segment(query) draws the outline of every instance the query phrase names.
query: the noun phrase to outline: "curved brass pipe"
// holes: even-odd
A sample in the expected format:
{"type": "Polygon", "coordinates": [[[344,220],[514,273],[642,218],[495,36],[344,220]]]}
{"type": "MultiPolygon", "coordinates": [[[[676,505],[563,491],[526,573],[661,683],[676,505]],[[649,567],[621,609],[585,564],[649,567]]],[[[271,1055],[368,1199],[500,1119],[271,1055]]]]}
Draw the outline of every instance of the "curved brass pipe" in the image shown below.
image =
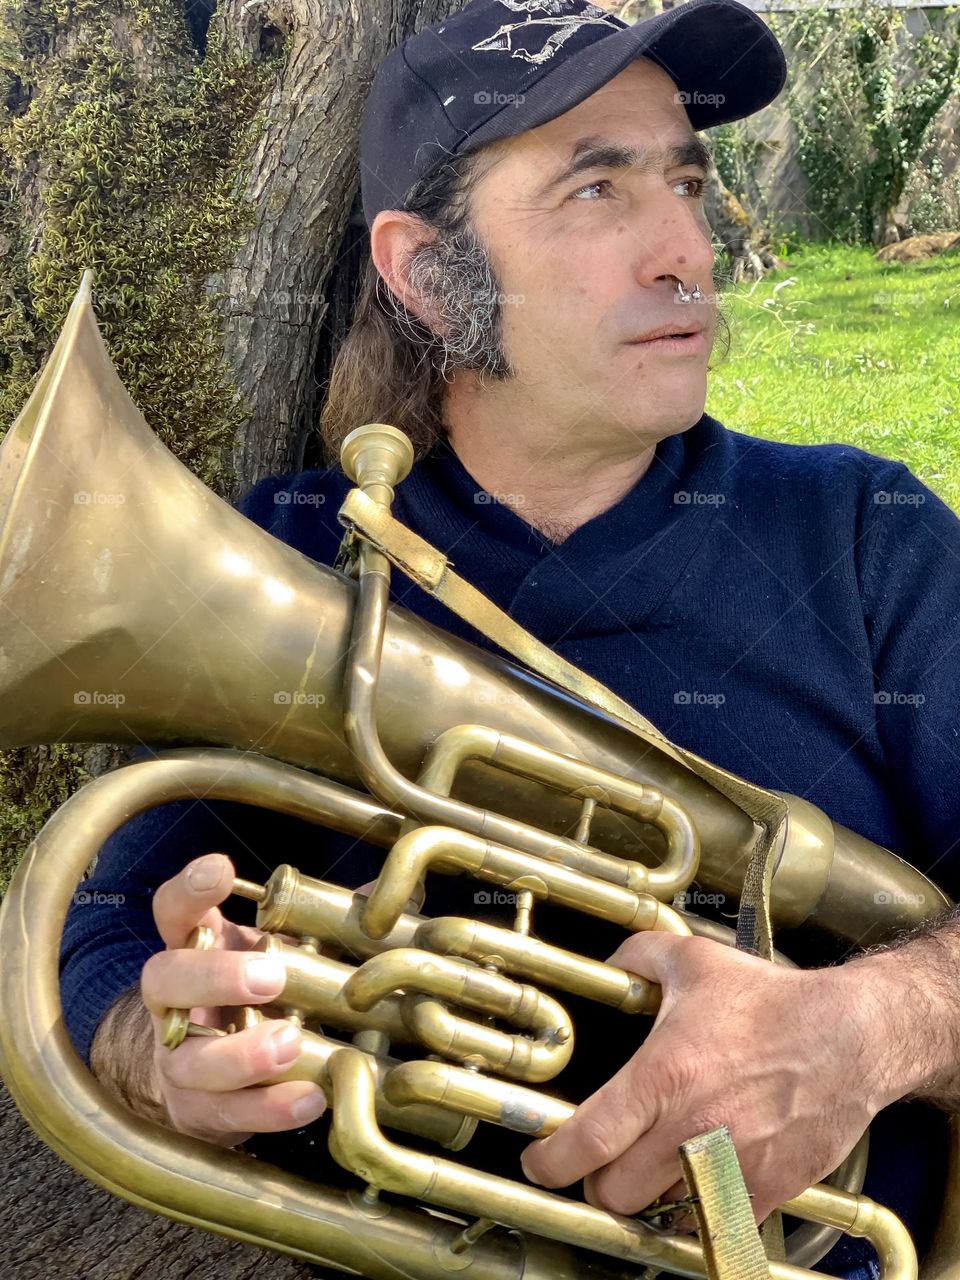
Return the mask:
{"type": "Polygon", "coordinates": [[[357,1011],[367,1011],[393,992],[401,990],[431,993],[464,1007],[503,1018],[534,1034],[532,1040],[463,1020],[435,1001],[413,999],[404,1010],[419,1039],[436,1052],[510,1076],[535,1081],[549,1080],[566,1066],[573,1052],[574,1032],[568,1014],[557,1001],[534,987],[519,984],[499,974],[451,958],[409,948],[391,950],[370,959],[354,971],[343,986],[343,998],[357,1011]]]}
{"type": "Polygon", "coordinates": [[[393,929],[405,906],[429,870],[470,873],[478,878],[515,889],[529,889],[536,898],[552,901],[617,924],[630,931],[657,929],[671,932],[688,933],[674,912],[651,894],[613,884],[555,862],[547,863],[542,859],[450,827],[420,826],[402,835],[389,852],[362,914],[362,926],[371,938],[380,939],[393,929]]]}
{"type": "MultiPolygon", "coordinates": [[[[402,1105],[395,1105],[383,1091],[383,1082],[390,1071],[403,1064],[396,1059],[371,1053],[356,1046],[352,1046],[363,1053],[377,1080],[376,1109],[378,1121],[381,1125],[431,1139],[452,1152],[462,1150],[470,1140],[477,1128],[477,1119],[464,1113],[457,1115],[451,1108],[433,1105],[426,1097],[422,1102],[412,1098],[402,1105]]],[[[352,1047],[326,1035],[301,1027],[301,1052],[291,1065],[264,1082],[270,1084],[292,1081],[311,1081],[325,1090],[328,1102],[332,1101],[328,1064],[332,1054],[343,1048],[352,1047]]],[[[267,1020],[257,1009],[252,1022],[267,1020]]]]}
{"type": "MultiPolygon", "coordinates": [[[[285,864],[278,866],[263,887],[236,882],[233,891],[258,903],[257,927],[270,932],[315,936],[361,959],[395,947],[419,945],[437,953],[456,955],[482,963],[489,961],[508,972],[632,1012],[655,1013],[659,1005],[659,986],[608,964],[578,955],[535,938],[467,917],[425,917],[403,912],[392,930],[381,939],[373,939],[360,923],[370,899],[333,883],[306,876],[296,868],[285,864]]],[[[735,931],[720,923],[670,908],[662,919],[679,921],[677,932],[689,932],[735,946],[735,931]]],[[[777,953],[776,962],[793,968],[793,961],[777,953]]]]}
{"type": "MultiPolygon", "coordinates": [[[[375,1120],[375,1080],[363,1057],[348,1048],[331,1056],[329,1067],[335,1100],[329,1150],[338,1162],[376,1188],[414,1197],[435,1206],[489,1219],[516,1230],[547,1234],[557,1241],[580,1245],[625,1262],[656,1267],[681,1276],[701,1277],[706,1274],[701,1247],[689,1238],[662,1234],[635,1218],[625,1218],[506,1179],[465,1168],[440,1158],[400,1148],[384,1137],[375,1120]]],[[[845,1192],[819,1186],[787,1202],[783,1211],[804,1219],[824,1220],[870,1240],[881,1258],[881,1280],[918,1280],[916,1255],[908,1233],[893,1213],[845,1192]]],[[[811,1273],[788,1264],[770,1261],[770,1280],[799,1280],[811,1273]]]]}
{"type": "Polygon", "coordinates": [[[627,858],[616,858],[595,849],[583,848],[579,861],[564,848],[564,864],[591,876],[667,899],[685,889],[696,876],[700,858],[700,840],[687,812],[658,788],[635,782],[574,757],[564,756],[524,739],[483,724],[458,724],[442,732],[428,752],[417,782],[431,793],[450,796],[458,772],[468,761],[481,762],[567,793],[575,799],[590,799],[613,811],[657,827],[665,837],[666,851],[663,859],[655,868],[627,858]]]}
{"type": "Polygon", "coordinates": [[[437,954],[458,955],[539,982],[556,989],[578,994],[628,1013],[656,1013],[660,1002],[660,986],[620,968],[574,953],[536,938],[464,917],[440,917],[422,921],[415,934],[416,943],[437,954]]]}
{"type": "MultiPolygon", "coordinates": [[[[373,1280],[437,1280],[437,1251],[452,1251],[462,1232],[458,1225],[403,1205],[369,1209],[357,1194],[333,1190],[244,1156],[154,1125],[137,1117],[98,1082],[76,1056],[63,1023],[56,958],[68,907],[89,863],[112,831],[130,816],[159,804],[181,799],[232,799],[280,809],[285,791],[297,806],[312,792],[318,815],[339,787],[281,764],[236,751],[171,752],[156,760],[127,765],[87,784],[56,812],[30,846],[0,907],[0,1008],[0,1072],[14,1100],[38,1136],[79,1173],[130,1202],[186,1224],[324,1266],[348,1267],[373,1280]]],[[[478,1280],[554,1280],[572,1265],[557,1247],[497,1234],[478,1240],[470,1250],[471,1274],[478,1280]]],[[[624,1280],[618,1271],[611,1269],[596,1280],[624,1280]]]]}
{"type": "MultiPolygon", "coordinates": [[[[351,661],[347,664],[344,680],[345,704],[344,733],[364,784],[376,798],[422,823],[449,826],[555,863],[581,869],[598,864],[609,868],[606,878],[630,879],[632,865],[611,857],[596,863],[597,850],[588,850],[575,840],[556,836],[530,824],[428,790],[405,777],[386,756],[377,727],[376,701],[389,598],[389,563],[366,543],[360,545],[360,576],[350,642],[351,661]]],[[[694,862],[693,848],[684,855],[685,861],[694,862]]]]}
{"type": "MultiPolygon", "coordinates": [[[[360,924],[368,898],[335,884],[303,875],[297,868],[284,864],[277,868],[263,887],[237,880],[233,891],[258,903],[257,927],[272,932],[315,937],[361,960],[400,947],[418,946],[440,955],[454,955],[616,1007],[627,1013],[654,1013],[659,1008],[660,986],[605,962],[582,956],[534,937],[467,917],[427,917],[403,912],[390,932],[380,939],[372,939],[360,924]]],[[[657,921],[679,922],[673,932],[690,932],[692,919],[660,904],[657,921]]],[[[722,939],[732,946],[733,931],[727,930],[722,939]]]]}

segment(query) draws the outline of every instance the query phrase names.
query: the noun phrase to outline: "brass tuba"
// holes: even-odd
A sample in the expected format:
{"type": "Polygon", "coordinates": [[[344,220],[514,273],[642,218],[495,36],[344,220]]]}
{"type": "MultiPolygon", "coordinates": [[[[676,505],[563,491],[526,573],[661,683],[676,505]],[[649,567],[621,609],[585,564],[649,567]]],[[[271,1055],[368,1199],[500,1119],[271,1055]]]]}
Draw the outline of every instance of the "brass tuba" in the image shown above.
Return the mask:
{"type": "MultiPolygon", "coordinates": [[[[458,1151],[480,1121],[544,1137],[573,1109],[533,1086],[555,1077],[574,1049],[563,993],[584,995],[629,1015],[656,1012],[658,990],[630,973],[540,940],[532,929],[538,901],[551,900],[624,926],[700,933],[730,942],[733,932],[669,905],[694,880],[739,898],[746,876],[762,868],[760,909],[777,925],[810,924],[848,938],[880,938],[944,910],[949,900],[909,864],[838,825],[809,803],[753,787],[672,744],[636,712],[518,635],[546,678],[459,641],[388,604],[391,558],[436,587],[453,579],[416,539],[396,549],[388,504],[411,459],[402,434],[376,423],[352,433],[343,458],[353,480],[343,574],[316,564],[247,521],[185,469],[150,430],[117,377],[95,322],[87,271],[32,396],[0,447],[0,746],[60,741],[169,744],[172,749],[97,777],[60,808],[29,847],[0,912],[0,1072],[36,1133],[78,1171],[126,1199],[197,1227],[379,1280],[434,1280],[461,1270],[480,1280],[542,1280],[559,1274],[609,1280],[655,1275],[747,1277],[746,1263],[723,1260],[723,1230],[698,1201],[701,1240],[668,1234],[650,1217],[624,1218],[403,1145],[403,1131],[458,1151]],[[111,832],[145,808],[187,797],[244,801],[368,839],[388,851],[370,898],[281,866],[264,887],[238,880],[234,892],[258,902],[258,922],[284,956],[289,979],[272,1016],[299,1018],[306,1048],[286,1078],[316,1079],[332,1100],[331,1157],[359,1179],[353,1191],[323,1186],[157,1126],[130,1113],[80,1064],[63,1027],[57,966],[60,932],[77,884],[111,832]],[[516,891],[516,919],[503,927],[455,917],[430,918],[408,908],[435,872],[465,874],[516,891]]],[[[862,1196],[862,1149],[833,1177],[783,1207],[805,1223],[788,1237],[787,1261],[754,1260],[749,1275],[804,1277],[842,1230],[873,1240],[888,1280],[918,1276],[912,1241],[893,1214],[862,1196]]],[[[924,1280],[957,1274],[952,1176],[937,1244],[922,1266],[924,1280]]],[[[708,1153],[695,1134],[681,1152],[688,1186],[706,1186],[708,1153]]],[[[495,609],[463,585],[462,598],[496,635],[512,633],[495,609]]],[[[168,1044],[197,1032],[183,1011],[169,1013],[168,1044]]],[[[743,1213],[742,1181],[727,1202],[743,1213]]]]}

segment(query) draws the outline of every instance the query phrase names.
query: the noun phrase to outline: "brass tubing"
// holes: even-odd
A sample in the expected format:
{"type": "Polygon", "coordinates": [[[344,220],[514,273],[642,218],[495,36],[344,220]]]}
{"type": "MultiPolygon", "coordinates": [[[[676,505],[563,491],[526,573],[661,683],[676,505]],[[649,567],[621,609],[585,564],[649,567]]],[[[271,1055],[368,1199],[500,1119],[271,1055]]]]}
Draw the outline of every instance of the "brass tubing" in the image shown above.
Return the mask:
{"type": "Polygon", "coordinates": [[[365,896],[330,882],[307,876],[288,864],[282,864],[275,869],[263,888],[257,911],[257,927],[267,932],[319,937],[321,941],[340,946],[355,956],[374,954],[390,946],[412,945],[413,934],[422,918],[404,912],[382,947],[373,945],[361,927],[361,915],[366,903],[365,896]]]}
{"type": "Polygon", "coordinates": [[[535,1082],[550,1079],[565,1067],[573,1053],[574,1033],[568,1014],[556,1000],[534,987],[521,984],[466,962],[411,948],[390,950],[366,961],[344,982],[343,998],[360,1013],[374,1007],[398,990],[436,995],[459,1006],[500,1017],[533,1034],[533,1040],[466,1021],[431,1001],[408,1001],[406,1018],[429,1047],[463,1060],[480,1060],[479,1065],[535,1082]]]}
{"type": "Polygon", "coordinates": [[[384,1096],[400,1111],[407,1106],[430,1104],[535,1137],[546,1137],[574,1113],[575,1108],[567,1102],[508,1081],[483,1076],[452,1064],[420,1060],[393,1065],[378,1082],[384,1096]]]}
{"type": "Polygon", "coordinates": [[[533,937],[520,936],[506,929],[462,917],[439,917],[421,922],[415,934],[415,944],[437,954],[461,956],[479,963],[490,961],[505,971],[557,989],[574,993],[617,1008],[626,1013],[655,1013],[659,1008],[660,986],[604,962],[581,956],[533,937]]]}
{"type": "MultiPolygon", "coordinates": [[[[659,986],[604,962],[579,955],[532,937],[521,937],[509,929],[463,917],[425,917],[404,912],[384,939],[372,940],[361,927],[361,916],[368,899],[350,890],[306,876],[286,865],[277,868],[265,887],[257,920],[258,927],[274,932],[313,933],[359,960],[397,948],[415,946],[443,955],[455,955],[481,964],[493,957],[497,966],[512,974],[590,998],[628,1012],[656,1013],[660,997],[659,986]]],[[[657,916],[664,919],[681,914],[665,908],[657,916]]]]}
{"type": "Polygon", "coordinates": [[[383,938],[395,925],[409,899],[428,871],[467,872],[481,879],[516,889],[529,889],[536,897],[584,912],[619,925],[629,931],[657,929],[686,933],[685,928],[678,928],[671,909],[650,894],[638,892],[509,848],[451,827],[425,825],[401,836],[388,854],[364,910],[361,925],[372,938],[383,938]]]}
{"type": "MultiPolygon", "coordinates": [[[[261,904],[256,926],[271,932],[313,933],[361,961],[397,947],[421,947],[438,955],[451,955],[480,964],[492,963],[505,972],[598,1001],[628,1014],[655,1014],[659,1008],[660,986],[603,962],[531,937],[523,937],[507,928],[458,915],[426,916],[403,913],[386,938],[369,938],[360,925],[367,898],[337,885],[306,876],[286,864],[276,869],[263,890],[256,886],[261,904]]],[[[689,928],[697,918],[672,912],[689,928]]],[[[733,935],[729,928],[724,942],[733,935]]]]}
{"type": "Polygon", "coordinates": [[[917,1280],[918,1266],[912,1240],[905,1226],[892,1211],[865,1197],[852,1195],[818,1183],[782,1206],[782,1212],[809,1220],[823,1222],[854,1236],[868,1239],[877,1252],[883,1280],[917,1280]]]}
{"type": "Polygon", "coordinates": [[[534,1081],[550,1079],[566,1065],[572,1053],[573,1033],[569,1019],[558,1003],[529,985],[525,987],[466,963],[413,950],[390,950],[373,957],[358,968],[266,935],[254,948],[282,958],[286,973],[284,988],[272,1005],[281,1010],[295,1010],[297,1015],[348,1031],[374,1030],[385,1033],[391,1041],[407,1044],[423,1043],[436,1052],[534,1081]],[[469,1020],[433,1001],[424,1001],[397,992],[401,988],[439,988],[447,998],[484,1012],[498,990],[498,1012],[539,1033],[539,1039],[529,1040],[469,1020]]]}
{"type": "MultiPolygon", "coordinates": [[[[423,823],[448,825],[553,862],[568,862],[571,867],[583,867],[586,849],[572,840],[550,834],[521,821],[429,791],[403,776],[386,757],[377,728],[376,708],[382,646],[389,599],[389,565],[383,556],[362,542],[360,550],[360,572],[359,590],[344,673],[344,695],[347,706],[343,731],[363,781],[373,795],[423,823]]],[[[631,865],[611,856],[608,865],[622,864],[621,875],[628,877],[631,865]]]]}
{"type": "MultiPolygon", "coordinates": [[[[15,1102],[38,1136],[75,1170],[115,1195],[179,1222],[323,1266],[348,1267],[373,1280],[437,1280],[437,1251],[450,1248],[463,1228],[411,1207],[391,1206],[358,1220],[357,1197],[139,1119],[102,1086],[77,1058],[62,1020],[57,960],[64,921],[78,883],[105,840],[131,816],[155,805],[188,798],[232,799],[279,809],[287,767],[237,751],[172,752],[159,759],[130,764],[89,782],[61,806],[30,845],[0,908],[0,1008],[0,1073],[15,1102]]],[[[470,1253],[472,1280],[554,1280],[561,1255],[531,1240],[526,1264],[519,1242],[503,1232],[480,1239],[470,1253]]],[[[323,799],[332,785],[304,775],[323,799]]],[[[623,1280],[618,1268],[612,1268],[596,1280],[623,1280]]]]}
{"type": "MultiPolygon", "coordinates": [[[[376,1109],[380,1125],[432,1139],[450,1151],[459,1151],[466,1146],[476,1129],[477,1119],[463,1112],[457,1116],[452,1109],[433,1105],[426,1098],[422,1101],[412,1100],[410,1105],[395,1105],[383,1092],[382,1084],[390,1070],[401,1064],[394,1058],[373,1054],[352,1046],[363,1053],[377,1080],[376,1109]]],[[[330,1056],[340,1049],[351,1046],[311,1030],[301,1030],[301,1052],[291,1065],[264,1083],[271,1084],[292,1081],[310,1081],[321,1086],[332,1103],[328,1066],[330,1056]]]]}
{"type": "Polygon", "coordinates": [[[345,999],[344,990],[349,979],[357,971],[353,966],[282,941],[267,934],[256,945],[255,949],[279,957],[283,962],[286,975],[284,988],[271,1005],[282,1010],[295,1009],[300,1016],[348,1031],[373,1030],[384,1032],[390,1039],[413,1044],[414,1040],[404,1016],[402,996],[390,995],[373,1003],[362,1014],[345,999]]]}
{"type": "MultiPolygon", "coordinates": [[[[589,873],[621,883],[634,890],[669,898],[688,886],[696,875],[700,858],[700,838],[686,811],[657,787],[638,783],[578,759],[562,755],[530,741],[481,724],[464,723],[443,731],[430,749],[418,778],[419,785],[436,794],[450,795],[457,773],[467,761],[480,761],[586,800],[590,806],[580,823],[587,825],[598,802],[614,811],[657,827],[666,840],[666,855],[661,863],[651,868],[639,862],[619,858],[611,867],[609,855],[590,849],[595,869],[589,873]]],[[[581,824],[573,841],[579,845],[581,824]]]]}
{"type": "MultiPolygon", "coordinates": [[[[706,1276],[702,1250],[694,1239],[659,1233],[636,1218],[625,1218],[530,1187],[397,1146],[384,1137],[377,1126],[374,1109],[375,1081],[362,1056],[349,1049],[331,1056],[330,1069],[335,1099],[330,1137],[330,1152],[340,1164],[378,1188],[412,1197],[451,1210],[489,1218],[505,1226],[588,1248],[637,1265],[655,1266],[682,1276],[706,1276]]],[[[906,1229],[895,1230],[887,1210],[874,1214],[870,1202],[820,1185],[785,1204],[784,1211],[806,1219],[847,1220],[853,1234],[866,1236],[879,1250],[882,1280],[917,1280],[916,1256],[906,1229]]],[[[770,1261],[771,1280],[802,1280],[813,1273],[786,1263],[770,1261]]]]}

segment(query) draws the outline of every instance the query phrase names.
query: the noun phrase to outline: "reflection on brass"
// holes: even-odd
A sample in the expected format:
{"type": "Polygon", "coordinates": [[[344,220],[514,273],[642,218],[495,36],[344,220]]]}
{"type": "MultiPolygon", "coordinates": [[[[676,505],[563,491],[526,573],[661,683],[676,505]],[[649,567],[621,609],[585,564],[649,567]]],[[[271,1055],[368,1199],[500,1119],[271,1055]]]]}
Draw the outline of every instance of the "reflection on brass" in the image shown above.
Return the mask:
{"type": "MultiPolygon", "coordinates": [[[[566,997],[588,997],[639,1021],[659,1008],[653,983],[537,936],[541,902],[585,912],[629,930],[652,928],[726,938],[724,927],[674,909],[670,901],[695,883],[735,904],[756,831],[745,811],[688,768],[666,740],[637,732],[514,665],[452,638],[389,604],[390,561],[355,532],[345,539],[344,575],[310,561],[245,520],[182,467],[151,432],[117,378],[95,323],[87,272],[33,394],[0,448],[0,746],[53,741],[148,742],[173,748],[95,779],[59,808],[28,849],[0,912],[0,1069],[13,1097],[39,1135],[76,1169],[124,1198],[190,1224],[378,1280],[432,1280],[465,1269],[477,1280],[623,1280],[653,1266],[668,1275],[703,1276],[712,1264],[697,1241],[393,1142],[384,1127],[459,1151],[479,1123],[544,1137],[571,1115],[571,1106],[544,1089],[577,1050],[566,997]],[[313,1079],[331,1101],[330,1153],[360,1181],[348,1192],[303,1179],[138,1119],[106,1091],[79,1062],[64,1031],[57,968],[60,934],[79,879],[110,833],[143,810],[184,798],[246,802],[357,836],[385,849],[383,870],[369,897],[281,866],[263,886],[237,879],[233,892],[256,903],[263,948],[284,957],[287,984],[273,1007],[233,1013],[232,1029],[269,1017],[293,1019],[303,1030],[303,1053],[279,1079],[313,1079]],[[460,874],[515,894],[514,920],[500,923],[411,911],[438,875],[460,874]]],[[[770,898],[778,925],[814,924],[847,939],[880,938],[943,911],[948,899],[915,869],[793,797],[783,797],[791,812],[770,898]]],[[[862,1146],[828,1185],[814,1186],[783,1208],[805,1222],[769,1273],[780,1280],[805,1276],[842,1230],[873,1240],[887,1280],[917,1276],[914,1248],[896,1217],[862,1196],[862,1146]]],[[[369,500],[386,508],[411,463],[409,445],[395,427],[372,423],[347,438],[343,463],[369,500]]],[[[925,1280],[956,1274],[958,1238],[945,1229],[921,1272],[925,1280]]],[[[170,1011],[167,1036],[232,1034],[170,1011]]],[[[944,1190],[944,1222],[955,1220],[956,1175],[944,1190]]]]}

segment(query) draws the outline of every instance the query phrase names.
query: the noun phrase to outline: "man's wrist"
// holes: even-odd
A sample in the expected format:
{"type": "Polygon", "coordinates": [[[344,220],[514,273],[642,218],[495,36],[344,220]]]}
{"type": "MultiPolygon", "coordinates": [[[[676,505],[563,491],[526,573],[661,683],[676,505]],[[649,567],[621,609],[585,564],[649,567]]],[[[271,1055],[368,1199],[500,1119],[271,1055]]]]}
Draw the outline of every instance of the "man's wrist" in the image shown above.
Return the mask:
{"type": "Polygon", "coordinates": [[[151,1017],[141,999],[140,986],[138,981],[115,1000],[99,1023],[91,1045],[90,1068],[96,1078],[137,1114],[161,1124],[171,1125],[159,1088],[154,1061],[154,1040],[151,1017]]]}
{"type": "MultiPolygon", "coordinates": [[[[863,1077],[881,1109],[907,1096],[938,1100],[954,1097],[960,1077],[960,965],[954,992],[943,991],[944,963],[943,945],[938,939],[930,937],[903,945],[872,952],[849,961],[835,970],[841,981],[841,992],[861,1037],[863,1077]]],[[[955,944],[960,955],[960,935],[955,944]]]]}

